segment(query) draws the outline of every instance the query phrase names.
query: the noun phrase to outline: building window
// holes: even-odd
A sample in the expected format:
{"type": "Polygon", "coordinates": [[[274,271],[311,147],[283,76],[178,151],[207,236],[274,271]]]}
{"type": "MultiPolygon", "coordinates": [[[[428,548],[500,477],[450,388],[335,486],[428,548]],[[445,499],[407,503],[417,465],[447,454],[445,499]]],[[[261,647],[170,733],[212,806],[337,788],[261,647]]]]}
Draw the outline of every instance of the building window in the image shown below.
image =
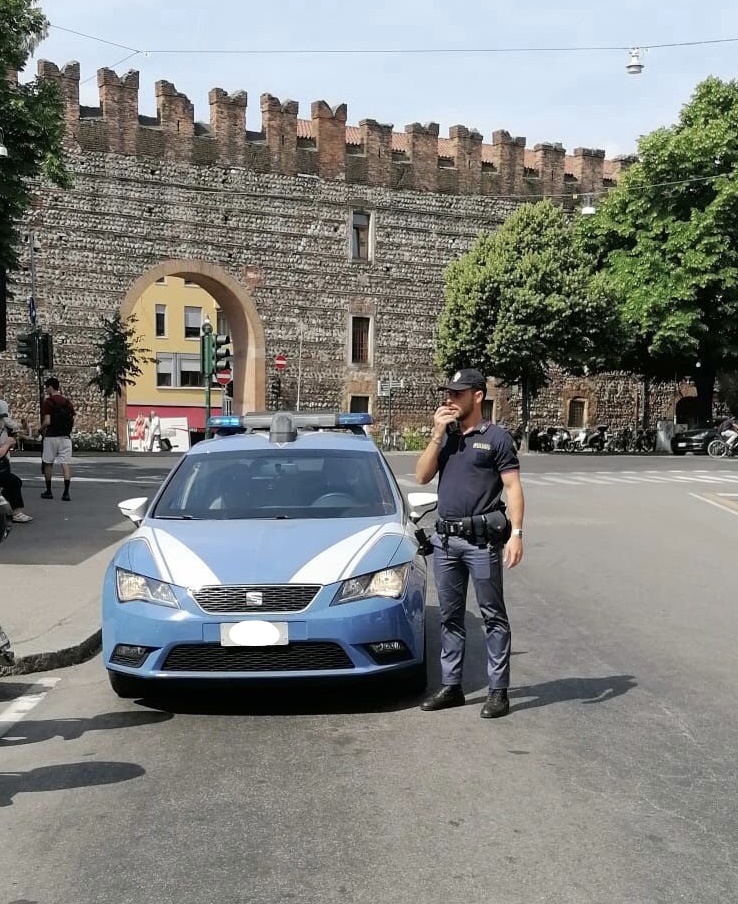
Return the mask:
{"type": "Polygon", "coordinates": [[[354,395],[350,396],[349,409],[350,413],[369,413],[369,396],[361,395],[354,395]]]}
{"type": "Polygon", "coordinates": [[[351,234],[351,256],[353,260],[361,260],[368,261],[372,259],[371,238],[371,215],[364,211],[352,211],[351,234]]]}
{"type": "Polygon", "coordinates": [[[173,356],[170,354],[157,354],[156,359],[156,383],[157,387],[170,387],[174,384],[172,382],[173,374],[173,356]]]}
{"type": "Polygon", "coordinates": [[[155,310],[155,333],[156,337],[166,337],[166,305],[162,304],[157,304],[155,310]]]}
{"type": "Polygon", "coordinates": [[[203,376],[200,369],[200,361],[199,356],[192,356],[178,355],[179,387],[199,387],[204,385],[203,380],[203,376]]]}
{"type": "Polygon", "coordinates": [[[369,317],[363,316],[351,316],[351,351],[350,364],[370,364],[370,329],[371,321],[369,317]]]}
{"type": "Polygon", "coordinates": [[[184,311],[184,334],[185,338],[195,338],[199,339],[201,334],[202,310],[200,307],[195,307],[185,306],[184,311]]]}
{"type": "Polygon", "coordinates": [[[204,386],[204,380],[200,367],[200,356],[174,353],[172,354],[162,353],[156,355],[156,385],[160,388],[195,388],[204,386]]]}
{"type": "Polygon", "coordinates": [[[569,405],[568,422],[567,426],[570,428],[583,428],[585,421],[585,415],[586,399],[576,398],[570,400],[569,405]]]}

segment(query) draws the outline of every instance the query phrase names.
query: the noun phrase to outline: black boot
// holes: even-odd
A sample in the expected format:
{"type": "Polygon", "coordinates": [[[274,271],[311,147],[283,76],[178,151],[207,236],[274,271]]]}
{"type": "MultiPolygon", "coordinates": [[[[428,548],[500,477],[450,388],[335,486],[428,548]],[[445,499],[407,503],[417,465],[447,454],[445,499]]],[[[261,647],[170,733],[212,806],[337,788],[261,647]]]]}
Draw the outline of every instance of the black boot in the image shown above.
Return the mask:
{"type": "Polygon", "coordinates": [[[440,689],[423,701],[420,708],[424,711],[434,711],[452,707],[464,705],[465,701],[464,695],[460,685],[444,685],[440,689]]]}
{"type": "Polygon", "coordinates": [[[505,689],[497,689],[489,691],[487,700],[482,707],[480,713],[480,718],[496,718],[508,715],[510,707],[507,690],[505,689]]]}

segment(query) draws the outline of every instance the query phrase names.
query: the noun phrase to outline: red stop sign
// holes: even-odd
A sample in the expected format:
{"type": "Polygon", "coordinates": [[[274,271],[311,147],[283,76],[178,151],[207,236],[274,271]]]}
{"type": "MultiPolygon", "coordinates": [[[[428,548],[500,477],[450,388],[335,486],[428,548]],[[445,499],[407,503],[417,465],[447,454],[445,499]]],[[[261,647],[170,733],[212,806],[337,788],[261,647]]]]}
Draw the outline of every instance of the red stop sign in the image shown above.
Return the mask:
{"type": "Polygon", "coordinates": [[[287,360],[285,354],[279,354],[275,356],[274,363],[275,367],[278,371],[282,371],[286,368],[287,360]]]}
{"type": "Polygon", "coordinates": [[[216,379],[219,384],[224,387],[228,385],[231,381],[232,377],[232,372],[229,370],[221,370],[216,373],[216,379]]]}

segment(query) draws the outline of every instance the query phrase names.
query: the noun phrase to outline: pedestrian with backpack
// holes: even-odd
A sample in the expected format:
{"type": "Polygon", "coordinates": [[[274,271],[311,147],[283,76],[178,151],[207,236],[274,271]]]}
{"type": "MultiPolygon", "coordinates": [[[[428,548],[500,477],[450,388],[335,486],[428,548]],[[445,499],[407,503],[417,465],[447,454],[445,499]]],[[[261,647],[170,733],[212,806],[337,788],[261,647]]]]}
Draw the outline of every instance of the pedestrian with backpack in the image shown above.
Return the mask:
{"type": "Polygon", "coordinates": [[[46,487],[40,498],[52,499],[52,477],[54,464],[57,460],[61,466],[64,482],[62,501],[70,501],[70,494],[72,447],[71,434],[74,422],[75,412],[71,402],[61,394],[59,380],[50,376],[44,383],[46,395],[42,409],[42,420],[41,431],[43,435],[43,446],[42,457],[44,478],[46,487]]]}

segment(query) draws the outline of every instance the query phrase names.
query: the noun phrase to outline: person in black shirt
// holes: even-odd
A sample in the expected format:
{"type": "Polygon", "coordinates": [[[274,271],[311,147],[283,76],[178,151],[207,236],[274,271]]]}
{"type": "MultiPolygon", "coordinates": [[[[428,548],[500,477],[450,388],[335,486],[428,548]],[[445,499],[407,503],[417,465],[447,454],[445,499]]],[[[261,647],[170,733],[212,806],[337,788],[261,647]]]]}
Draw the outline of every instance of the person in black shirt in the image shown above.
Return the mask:
{"type": "Polygon", "coordinates": [[[521,561],[523,553],[522,535],[524,500],[516,448],[509,432],[483,419],[482,402],[486,395],[486,380],[478,370],[462,369],[443,387],[447,401],[435,411],[430,442],[418,460],[415,473],[418,484],[426,484],[438,474],[438,519],[432,541],[434,547],[433,564],[441,616],[441,659],[442,687],[420,705],[427,712],[465,704],[462,682],[466,632],[465,616],[468,585],[470,576],[485,626],[487,654],[488,697],[480,712],[481,718],[496,718],[509,713],[510,648],[511,634],[503,596],[502,564],[513,567],[521,561]]]}

